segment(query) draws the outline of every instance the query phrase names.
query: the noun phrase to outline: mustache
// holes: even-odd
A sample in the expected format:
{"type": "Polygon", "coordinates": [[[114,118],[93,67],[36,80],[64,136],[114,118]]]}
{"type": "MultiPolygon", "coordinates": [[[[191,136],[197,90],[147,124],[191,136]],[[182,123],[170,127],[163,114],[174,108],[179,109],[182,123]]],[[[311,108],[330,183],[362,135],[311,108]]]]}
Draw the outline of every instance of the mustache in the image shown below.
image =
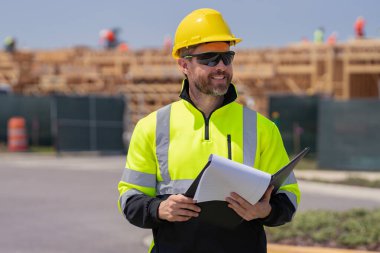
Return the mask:
{"type": "Polygon", "coordinates": [[[229,73],[225,71],[221,70],[217,70],[215,71],[210,73],[209,76],[210,78],[215,75],[223,75],[228,79],[232,77],[233,76],[229,73]]]}
{"type": "Polygon", "coordinates": [[[211,72],[211,75],[225,75],[229,74],[224,71],[219,69],[213,72],[211,72]]]}

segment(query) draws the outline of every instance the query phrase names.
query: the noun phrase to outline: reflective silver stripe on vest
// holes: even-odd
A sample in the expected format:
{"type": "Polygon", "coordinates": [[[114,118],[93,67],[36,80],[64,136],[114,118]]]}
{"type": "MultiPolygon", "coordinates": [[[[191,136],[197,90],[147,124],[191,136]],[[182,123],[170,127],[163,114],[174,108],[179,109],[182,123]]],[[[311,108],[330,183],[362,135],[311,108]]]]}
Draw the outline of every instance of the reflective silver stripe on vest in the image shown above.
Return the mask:
{"type": "Polygon", "coordinates": [[[291,192],[282,190],[280,190],[275,194],[282,193],[286,194],[289,199],[293,205],[295,209],[296,211],[298,207],[297,201],[297,198],[295,194],[291,192]]]}
{"type": "Polygon", "coordinates": [[[183,180],[175,180],[168,182],[170,183],[158,182],[157,189],[157,195],[170,194],[181,194],[185,193],[193,182],[195,180],[191,179],[187,179],[183,180]]]}
{"type": "Polygon", "coordinates": [[[253,167],[254,165],[256,153],[257,139],[257,113],[254,111],[246,107],[243,107],[243,163],[246,165],[253,167]]]}
{"type": "MultiPolygon", "coordinates": [[[[284,190],[280,190],[276,193],[282,193],[286,194],[289,199],[297,211],[298,204],[297,203],[297,199],[296,195],[290,192],[284,190]]],[[[282,185],[283,186],[289,185],[292,184],[296,184],[297,182],[296,178],[294,174],[294,172],[292,172],[285,181],[282,185]]]]}
{"type": "Polygon", "coordinates": [[[168,154],[170,134],[170,118],[171,104],[170,104],[162,108],[157,111],[156,136],[156,155],[158,160],[160,172],[164,182],[167,183],[171,181],[168,168],[168,154]]]}
{"type": "Polygon", "coordinates": [[[124,211],[126,204],[127,200],[132,196],[138,194],[143,194],[142,192],[135,189],[130,189],[120,196],[119,200],[120,206],[122,211],[124,211]]]}
{"type": "Polygon", "coordinates": [[[122,178],[121,180],[128,183],[134,184],[139,186],[155,188],[156,186],[156,174],[150,174],[137,171],[126,168],[125,168],[123,172],[122,178]]]}
{"type": "Polygon", "coordinates": [[[297,183],[296,176],[295,178],[294,172],[291,172],[291,173],[282,185],[285,186],[283,185],[295,184],[297,183]]]}

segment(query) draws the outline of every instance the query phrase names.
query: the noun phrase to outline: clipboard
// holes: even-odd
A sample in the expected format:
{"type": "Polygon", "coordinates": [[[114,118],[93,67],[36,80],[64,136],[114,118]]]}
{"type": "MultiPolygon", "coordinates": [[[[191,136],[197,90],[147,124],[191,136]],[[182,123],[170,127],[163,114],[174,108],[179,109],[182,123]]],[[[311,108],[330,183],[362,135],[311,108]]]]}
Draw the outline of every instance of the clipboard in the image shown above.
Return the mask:
{"type": "MultiPolygon", "coordinates": [[[[203,210],[199,213],[199,217],[192,218],[206,223],[210,223],[222,227],[232,229],[240,224],[243,220],[234,210],[228,207],[228,203],[226,201],[216,200],[212,200],[210,201],[200,202],[196,204],[203,210]]],[[[310,151],[309,146],[299,153],[286,165],[274,174],[272,176],[269,184],[274,186],[272,193],[272,195],[276,193],[281,186],[286,180],[300,160],[310,151]]],[[[210,159],[197,177],[193,182],[184,195],[193,198],[198,187],[200,181],[205,171],[209,166],[211,162],[210,159]]]]}
{"type": "Polygon", "coordinates": [[[274,174],[273,174],[271,178],[270,185],[274,186],[273,192],[272,190],[272,195],[276,193],[281,186],[286,180],[300,160],[309,153],[310,149],[309,147],[306,147],[292,159],[289,163],[274,174]]]}

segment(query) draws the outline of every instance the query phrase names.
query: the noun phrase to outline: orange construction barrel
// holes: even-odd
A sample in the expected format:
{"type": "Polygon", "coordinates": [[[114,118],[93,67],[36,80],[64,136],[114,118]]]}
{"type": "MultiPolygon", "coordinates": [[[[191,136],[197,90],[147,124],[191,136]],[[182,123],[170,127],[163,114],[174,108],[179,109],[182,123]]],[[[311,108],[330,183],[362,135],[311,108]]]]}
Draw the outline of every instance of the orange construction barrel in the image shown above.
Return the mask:
{"type": "Polygon", "coordinates": [[[16,151],[26,151],[28,147],[28,143],[26,131],[26,122],[24,118],[22,117],[13,117],[8,120],[8,150],[13,152],[16,151]]]}

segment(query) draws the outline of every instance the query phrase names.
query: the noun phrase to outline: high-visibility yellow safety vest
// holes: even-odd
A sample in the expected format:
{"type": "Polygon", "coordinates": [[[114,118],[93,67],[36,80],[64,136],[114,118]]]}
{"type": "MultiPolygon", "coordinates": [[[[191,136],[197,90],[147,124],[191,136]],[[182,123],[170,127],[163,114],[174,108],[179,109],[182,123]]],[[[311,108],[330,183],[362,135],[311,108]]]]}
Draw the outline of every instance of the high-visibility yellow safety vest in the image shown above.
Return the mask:
{"type": "MultiPolygon", "coordinates": [[[[260,114],[241,105],[236,102],[232,102],[219,108],[212,113],[209,119],[205,119],[202,113],[190,102],[183,99],[164,107],[140,120],[137,124],[132,136],[127,156],[126,167],[118,187],[120,193],[119,204],[120,210],[124,210],[125,204],[129,197],[136,194],[144,194],[151,196],[166,194],[184,194],[188,188],[206,164],[210,154],[216,154],[253,167],[272,174],[288,163],[289,159],[284,147],[279,131],[274,123],[260,114]]],[[[300,200],[300,192],[294,174],[291,174],[278,192],[286,194],[296,209],[300,200]]]]}

